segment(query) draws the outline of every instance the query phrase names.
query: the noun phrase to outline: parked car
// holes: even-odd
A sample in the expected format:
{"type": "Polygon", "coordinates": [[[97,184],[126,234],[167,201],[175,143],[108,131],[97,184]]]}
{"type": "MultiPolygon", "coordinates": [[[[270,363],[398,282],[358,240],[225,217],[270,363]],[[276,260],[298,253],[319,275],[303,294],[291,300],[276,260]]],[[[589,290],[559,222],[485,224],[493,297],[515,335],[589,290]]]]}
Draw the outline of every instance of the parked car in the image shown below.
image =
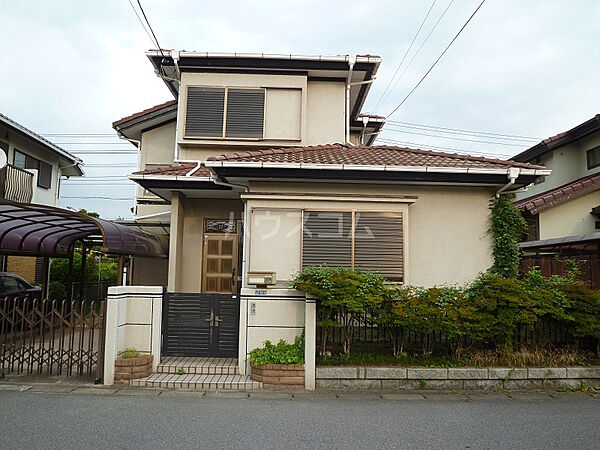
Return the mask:
{"type": "Polygon", "coordinates": [[[0,272],[0,297],[28,296],[31,298],[41,298],[41,288],[38,286],[34,286],[29,283],[19,276],[15,274],[6,272],[0,272]]]}

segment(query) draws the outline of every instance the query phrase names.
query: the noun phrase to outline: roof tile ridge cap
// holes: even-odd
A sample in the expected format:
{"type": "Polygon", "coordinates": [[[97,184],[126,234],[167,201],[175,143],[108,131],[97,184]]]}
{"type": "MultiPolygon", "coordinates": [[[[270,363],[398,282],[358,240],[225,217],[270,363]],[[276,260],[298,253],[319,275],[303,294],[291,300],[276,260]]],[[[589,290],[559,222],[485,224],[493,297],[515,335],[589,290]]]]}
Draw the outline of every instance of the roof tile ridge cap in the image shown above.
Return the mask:
{"type": "Polygon", "coordinates": [[[490,162],[517,167],[539,169],[545,169],[544,166],[514,161],[509,159],[504,159],[472,155],[437,151],[407,147],[381,145],[379,146],[363,146],[367,148],[377,148],[411,152],[421,154],[425,154],[437,156],[448,157],[463,160],[490,162]]]}

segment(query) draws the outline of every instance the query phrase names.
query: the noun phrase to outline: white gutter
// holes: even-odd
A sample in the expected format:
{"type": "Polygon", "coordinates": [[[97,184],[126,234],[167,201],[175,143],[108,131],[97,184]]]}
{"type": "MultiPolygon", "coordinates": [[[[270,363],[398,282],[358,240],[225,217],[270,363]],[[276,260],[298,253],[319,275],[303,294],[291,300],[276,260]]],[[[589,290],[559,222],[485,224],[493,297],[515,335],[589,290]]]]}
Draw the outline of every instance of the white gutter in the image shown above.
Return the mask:
{"type": "Polygon", "coordinates": [[[350,113],[351,93],[352,79],[353,69],[356,62],[356,56],[348,55],[348,64],[349,68],[346,85],[345,106],[345,120],[346,124],[345,135],[345,145],[351,145],[350,140],[351,133],[350,126],[350,113]]]}
{"type": "Polygon", "coordinates": [[[508,171],[508,177],[510,181],[505,185],[498,190],[496,192],[496,197],[498,198],[502,192],[506,191],[508,188],[515,184],[516,181],[520,173],[520,169],[518,168],[514,168],[510,167],[508,171]]]}
{"type": "Polygon", "coordinates": [[[259,168],[281,168],[294,169],[317,170],[353,170],[399,172],[397,171],[414,172],[439,173],[485,174],[506,175],[510,177],[510,173],[518,172],[517,176],[520,175],[530,175],[545,176],[550,174],[552,170],[546,169],[524,169],[512,167],[506,168],[472,168],[450,167],[412,166],[380,165],[326,164],[304,163],[255,162],[237,161],[207,161],[204,163],[207,168],[220,167],[259,168]]]}

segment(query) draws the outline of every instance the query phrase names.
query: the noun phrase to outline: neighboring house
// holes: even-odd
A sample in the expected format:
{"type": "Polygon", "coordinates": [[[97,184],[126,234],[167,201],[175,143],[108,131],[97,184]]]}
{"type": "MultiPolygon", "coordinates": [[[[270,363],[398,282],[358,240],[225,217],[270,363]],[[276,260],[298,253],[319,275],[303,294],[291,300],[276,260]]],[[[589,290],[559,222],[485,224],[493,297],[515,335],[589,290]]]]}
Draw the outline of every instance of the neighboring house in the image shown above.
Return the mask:
{"type": "Polygon", "coordinates": [[[379,271],[392,282],[426,286],[461,283],[472,279],[492,265],[488,202],[498,191],[523,187],[550,173],[540,165],[396,147],[371,146],[385,119],[360,113],[381,59],[375,56],[308,56],[150,51],[148,57],[176,99],[114,122],[116,132],[140,146],[140,170],[129,177],[139,185],[135,207],[139,223],[170,228],[170,254],[166,265],[135,259],[132,274],[136,284],[166,284],[169,292],[241,294],[239,359],[243,361],[248,351],[266,340],[292,339],[302,327],[304,302],[288,288],[295,274],[305,266],[322,264],[359,267],[379,271]]]}
{"type": "Polygon", "coordinates": [[[577,259],[581,261],[582,278],[591,282],[594,287],[600,287],[600,114],[567,131],[551,137],[512,158],[515,161],[540,164],[552,170],[552,175],[540,180],[525,192],[517,195],[517,205],[522,211],[528,223],[528,231],[527,242],[520,244],[526,254],[523,262],[525,268],[534,265],[540,267],[545,275],[564,273],[565,265],[556,259],[557,255],[577,259]]]}
{"type": "MultiPolygon", "coordinates": [[[[0,148],[7,157],[8,165],[0,170],[0,198],[23,203],[35,203],[53,206],[57,206],[60,192],[61,177],[82,176],[81,160],[60,147],[2,114],[0,114],[0,148]]],[[[41,271],[38,267],[36,280],[36,258],[28,257],[11,256],[2,259],[2,270],[16,273],[30,282],[40,282],[39,277],[41,271]]]]}
{"type": "Polygon", "coordinates": [[[517,195],[517,205],[522,209],[530,225],[528,240],[542,240],[567,236],[580,235],[600,231],[600,114],[591,119],[567,131],[544,140],[538,144],[512,158],[515,161],[539,164],[552,170],[552,174],[531,187],[525,192],[517,195]]]}

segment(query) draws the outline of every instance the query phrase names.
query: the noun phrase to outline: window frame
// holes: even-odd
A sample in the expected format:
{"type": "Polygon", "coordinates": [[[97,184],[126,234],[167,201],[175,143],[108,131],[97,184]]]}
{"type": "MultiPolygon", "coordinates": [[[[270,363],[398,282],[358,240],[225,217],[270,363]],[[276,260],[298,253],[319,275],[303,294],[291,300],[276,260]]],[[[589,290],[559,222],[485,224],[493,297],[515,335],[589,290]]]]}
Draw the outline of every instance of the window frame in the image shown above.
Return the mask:
{"type": "Polygon", "coordinates": [[[591,170],[595,168],[600,167],[600,146],[596,146],[586,151],[586,155],[587,169],[591,170]],[[591,157],[592,152],[598,152],[598,157],[599,155],[598,161],[597,163],[592,165],[591,162],[591,157]]]}
{"type": "Polygon", "coordinates": [[[13,165],[18,168],[24,170],[26,170],[27,159],[28,155],[20,150],[16,148],[14,148],[13,155],[13,165]],[[17,159],[17,154],[22,155],[24,158],[23,162],[23,166],[18,165],[17,162],[16,157],[17,159]]]}
{"type": "Polygon", "coordinates": [[[267,93],[267,88],[263,87],[249,86],[221,86],[199,85],[186,85],[184,108],[183,139],[189,139],[196,140],[200,139],[205,140],[219,140],[256,141],[265,140],[265,132],[267,93]],[[188,135],[186,132],[187,118],[188,98],[189,88],[224,89],[222,132],[221,136],[208,136],[188,135]],[[226,137],[227,123],[228,93],[229,89],[254,90],[263,91],[263,110],[262,133],[262,137],[226,137]]]}
{"type": "Polygon", "coordinates": [[[316,208],[306,208],[301,210],[300,255],[300,271],[304,268],[303,262],[304,256],[304,229],[306,221],[305,216],[305,212],[346,213],[351,212],[351,261],[348,267],[355,268],[355,258],[356,224],[357,226],[356,214],[369,213],[390,213],[398,215],[401,220],[402,244],[402,268],[400,272],[400,277],[391,278],[385,277],[391,283],[406,284],[406,267],[407,261],[406,257],[407,235],[407,225],[406,214],[404,211],[385,209],[338,209],[316,208]]]}

